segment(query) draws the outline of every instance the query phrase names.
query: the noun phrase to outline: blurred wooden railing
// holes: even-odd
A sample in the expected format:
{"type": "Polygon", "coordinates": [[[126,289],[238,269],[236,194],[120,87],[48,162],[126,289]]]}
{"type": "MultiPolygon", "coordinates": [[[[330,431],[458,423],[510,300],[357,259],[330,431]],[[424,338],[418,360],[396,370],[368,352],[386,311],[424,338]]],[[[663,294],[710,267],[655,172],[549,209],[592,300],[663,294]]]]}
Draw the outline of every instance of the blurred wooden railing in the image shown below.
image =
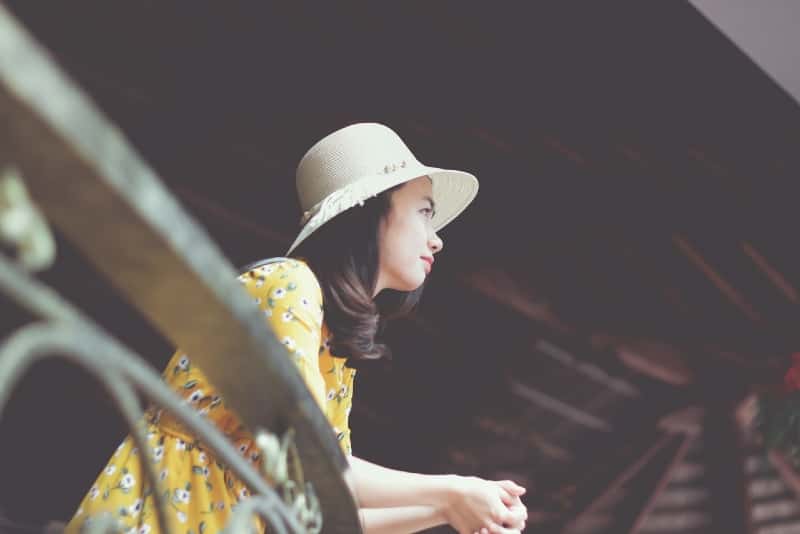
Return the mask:
{"type": "Polygon", "coordinates": [[[0,413],[19,379],[33,362],[44,357],[63,357],[87,369],[107,390],[138,440],[136,421],[141,415],[137,392],[178,415],[253,490],[250,504],[239,507],[240,512],[265,516],[276,531],[315,531],[315,525],[301,525],[295,513],[257,471],[245,464],[217,429],[185,407],[144,361],[31,274],[52,259],[53,241],[47,230],[51,223],[77,247],[135,309],[144,315],[169,341],[190,353],[249,428],[281,436],[292,433],[307,480],[311,481],[322,512],[322,532],[360,532],[356,506],[342,476],[347,464],[325,419],[290,360],[236,280],[237,273],[202,228],[186,212],[124,138],[122,134],[67,77],[15,19],[0,4],[0,170],[15,193],[0,199],[0,215],[10,224],[0,258],[0,291],[20,309],[20,316],[33,317],[4,340],[0,349],[0,413]],[[8,257],[19,251],[17,265],[8,257]]]}

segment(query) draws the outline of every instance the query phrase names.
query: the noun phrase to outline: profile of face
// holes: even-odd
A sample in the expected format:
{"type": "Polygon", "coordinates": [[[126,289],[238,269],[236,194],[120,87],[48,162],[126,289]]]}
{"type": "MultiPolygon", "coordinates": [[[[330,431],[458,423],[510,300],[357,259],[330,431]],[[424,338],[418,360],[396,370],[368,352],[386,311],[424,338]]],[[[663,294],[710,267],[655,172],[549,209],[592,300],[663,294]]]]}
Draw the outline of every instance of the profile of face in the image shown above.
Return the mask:
{"type": "Polygon", "coordinates": [[[391,206],[381,221],[378,232],[379,266],[376,288],[376,294],[386,288],[401,291],[412,291],[420,287],[433,267],[434,255],[442,250],[444,244],[433,228],[432,220],[435,210],[431,179],[427,176],[421,176],[402,185],[391,194],[391,206]]]}

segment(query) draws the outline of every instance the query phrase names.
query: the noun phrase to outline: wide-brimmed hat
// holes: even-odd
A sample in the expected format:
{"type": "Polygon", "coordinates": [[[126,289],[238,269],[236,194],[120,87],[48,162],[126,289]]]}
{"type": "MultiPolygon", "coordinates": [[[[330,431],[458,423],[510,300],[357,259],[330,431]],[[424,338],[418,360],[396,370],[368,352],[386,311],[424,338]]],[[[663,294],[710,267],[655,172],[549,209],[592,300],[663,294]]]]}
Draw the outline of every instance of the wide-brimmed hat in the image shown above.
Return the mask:
{"type": "Polygon", "coordinates": [[[432,220],[434,229],[438,231],[460,214],[474,199],[478,190],[478,180],[467,172],[430,167],[420,163],[399,136],[385,125],[374,123],[360,123],[351,125],[331,133],[311,147],[301,160],[296,170],[296,186],[302,212],[301,231],[289,249],[287,255],[314,232],[337,215],[395,186],[422,176],[431,177],[436,210],[432,220]]]}

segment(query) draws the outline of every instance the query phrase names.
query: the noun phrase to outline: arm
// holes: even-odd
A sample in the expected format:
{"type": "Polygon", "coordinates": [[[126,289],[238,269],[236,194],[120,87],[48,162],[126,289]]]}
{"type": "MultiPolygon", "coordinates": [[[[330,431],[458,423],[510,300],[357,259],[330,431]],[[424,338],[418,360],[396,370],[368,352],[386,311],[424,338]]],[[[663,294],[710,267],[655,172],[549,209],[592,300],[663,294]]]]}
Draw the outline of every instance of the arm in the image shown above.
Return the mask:
{"type": "Polygon", "coordinates": [[[411,506],[407,507],[385,508],[363,508],[358,511],[364,532],[368,534],[406,534],[431,528],[447,523],[444,518],[434,507],[418,506],[411,506]]]}
{"type": "MultiPolygon", "coordinates": [[[[460,533],[471,534],[487,527],[490,532],[504,533],[517,532],[523,528],[527,513],[519,498],[526,490],[510,481],[487,481],[476,478],[453,475],[430,475],[405,472],[386,468],[355,457],[350,457],[351,471],[345,475],[363,512],[368,513],[368,509],[380,509],[380,512],[374,512],[373,521],[380,520],[380,524],[372,523],[377,527],[388,528],[396,526],[393,520],[408,519],[423,519],[409,510],[394,516],[383,509],[389,508],[420,508],[430,510],[430,521],[436,518],[451,525],[460,533]],[[502,525],[510,525],[510,530],[502,525]]],[[[376,530],[376,532],[394,532],[394,530],[376,530]]],[[[371,525],[367,522],[365,528],[371,525]]]]}
{"type": "Polygon", "coordinates": [[[429,475],[407,472],[386,468],[351,455],[350,459],[352,481],[359,505],[364,508],[371,508],[394,507],[424,505],[439,508],[444,507],[453,485],[451,476],[445,475],[429,475]]]}

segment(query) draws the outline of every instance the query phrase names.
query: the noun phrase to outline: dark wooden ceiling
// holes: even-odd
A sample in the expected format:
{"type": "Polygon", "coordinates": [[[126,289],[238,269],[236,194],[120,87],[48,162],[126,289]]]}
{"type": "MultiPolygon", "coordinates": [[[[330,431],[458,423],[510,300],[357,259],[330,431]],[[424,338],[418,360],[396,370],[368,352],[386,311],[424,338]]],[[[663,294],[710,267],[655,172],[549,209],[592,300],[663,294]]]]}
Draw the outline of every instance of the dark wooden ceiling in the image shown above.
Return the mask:
{"type": "MultiPolygon", "coordinates": [[[[358,120],[382,121],[395,128],[425,163],[473,171],[482,183],[479,198],[443,235],[446,245],[418,316],[388,330],[397,355],[393,371],[366,368],[354,417],[363,455],[421,469],[474,469],[486,475],[512,473],[542,487],[539,504],[552,509],[565,490],[584,487],[573,502],[588,504],[601,489],[584,482],[602,451],[612,452],[625,442],[640,453],[657,440],[652,423],[671,410],[697,402],[718,415],[755,384],[776,378],[790,353],[800,348],[797,330],[800,259],[792,236],[797,218],[793,182],[800,169],[800,112],[799,105],[686,2],[659,2],[495,4],[409,3],[398,5],[227,4],[176,2],[45,4],[11,0],[9,6],[118,125],[235,264],[283,253],[298,227],[292,170],[306,148],[325,133],[358,120]],[[565,404],[542,409],[539,393],[565,404]],[[647,363],[632,367],[623,352],[647,363]]],[[[596,479],[610,483],[624,464],[609,461],[610,472],[596,479]]]]}

